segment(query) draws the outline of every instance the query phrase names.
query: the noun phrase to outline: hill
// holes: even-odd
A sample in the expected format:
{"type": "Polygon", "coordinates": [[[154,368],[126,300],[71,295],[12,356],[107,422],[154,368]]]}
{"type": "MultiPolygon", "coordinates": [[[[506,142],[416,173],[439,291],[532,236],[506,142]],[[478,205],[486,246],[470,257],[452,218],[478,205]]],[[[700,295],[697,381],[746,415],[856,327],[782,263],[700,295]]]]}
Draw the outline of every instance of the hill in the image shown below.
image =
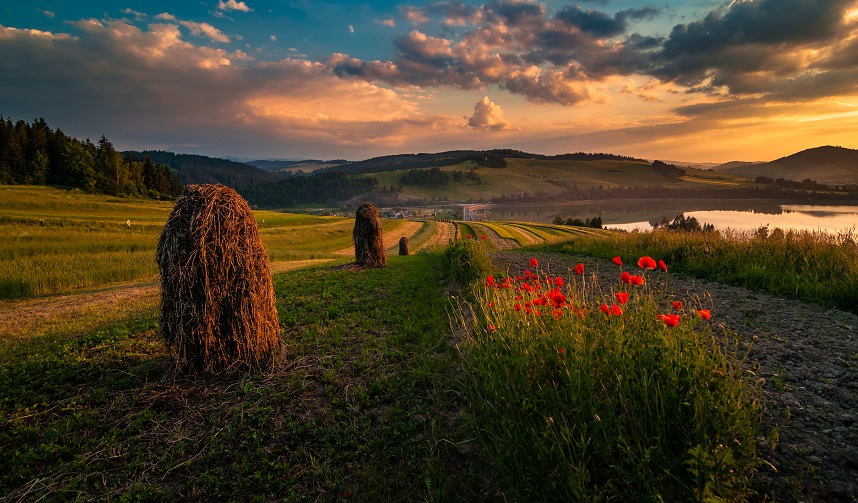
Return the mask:
{"type": "Polygon", "coordinates": [[[197,184],[218,183],[233,187],[241,187],[261,184],[274,183],[281,179],[280,175],[244,163],[194,154],[179,154],[171,152],[152,150],[148,151],[128,151],[123,153],[128,157],[142,159],[148,156],[153,162],[167,165],[178,174],[183,184],[197,184]]]}
{"type": "Polygon", "coordinates": [[[767,163],[748,165],[739,165],[720,170],[721,172],[753,179],[760,176],[764,176],[774,179],[781,178],[797,181],[811,179],[820,183],[832,185],[849,184],[858,184],[858,150],[831,146],[823,146],[802,151],[767,163]]]}
{"type": "Polygon", "coordinates": [[[726,163],[715,165],[709,168],[714,171],[725,171],[729,169],[740,168],[747,168],[752,166],[766,163],[762,161],[758,162],[738,161],[731,161],[726,163]]]}

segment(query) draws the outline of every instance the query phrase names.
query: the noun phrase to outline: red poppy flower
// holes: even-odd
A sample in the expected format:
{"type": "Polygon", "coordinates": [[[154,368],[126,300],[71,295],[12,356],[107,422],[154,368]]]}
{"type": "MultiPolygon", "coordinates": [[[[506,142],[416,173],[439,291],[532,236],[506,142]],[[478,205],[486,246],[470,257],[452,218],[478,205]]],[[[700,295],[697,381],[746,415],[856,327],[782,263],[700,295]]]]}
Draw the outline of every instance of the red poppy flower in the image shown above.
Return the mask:
{"type": "Polygon", "coordinates": [[[565,352],[564,348],[558,348],[558,353],[560,356],[562,358],[565,352]]]}
{"type": "Polygon", "coordinates": [[[493,308],[494,306],[494,302],[492,301],[490,301],[488,305],[489,308],[493,308]]]}
{"type": "Polygon", "coordinates": [[[655,260],[648,256],[642,256],[638,261],[638,266],[645,269],[655,269],[657,266],[655,260]]]}
{"type": "Polygon", "coordinates": [[[520,275],[519,275],[515,278],[519,281],[522,281],[523,279],[524,278],[520,275]]]}
{"type": "Polygon", "coordinates": [[[631,275],[627,272],[623,272],[620,277],[622,283],[629,284],[631,283],[631,275]]]}
{"type": "Polygon", "coordinates": [[[611,314],[615,316],[621,316],[623,313],[622,309],[619,305],[615,304],[614,303],[611,307],[611,314]]]}
{"type": "Polygon", "coordinates": [[[563,278],[558,276],[559,277],[554,278],[554,282],[557,287],[562,287],[564,286],[564,282],[563,278]]]}
{"type": "Polygon", "coordinates": [[[611,311],[608,305],[603,303],[604,304],[601,304],[599,308],[600,312],[607,314],[610,314],[611,311]]]}
{"type": "Polygon", "coordinates": [[[711,314],[710,310],[704,309],[698,309],[697,312],[700,317],[704,319],[709,319],[711,318],[711,314]]]}
{"type": "Polygon", "coordinates": [[[683,305],[682,301],[673,301],[672,305],[673,305],[674,310],[678,311],[682,310],[683,306],[683,305]]]}
{"type": "Polygon", "coordinates": [[[667,272],[668,270],[668,268],[666,264],[663,260],[659,260],[658,263],[658,267],[664,271],[667,272]]]}
{"type": "Polygon", "coordinates": [[[680,316],[673,314],[669,314],[665,315],[660,315],[660,319],[664,322],[666,326],[671,327],[676,327],[680,320],[680,316]]]}
{"type": "Polygon", "coordinates": [[[559,308],[563,306],[567,300],[565,295],[564,295],[559,290],[555,289],[548,293],[555,308],[559,308]]]}
{"type": "Polygon", "coordinates": [[[516,303],[514,306],[515,311],[521,311],[522,309],[522,307],[520,303],[516,303]]]}
{"type": "Polygon", "coordinates": [[[639,286],[644,285],[645,281],[643,277],[641,276],[633,275],[629,277],[629,282],[630,284],[639,286]]]}
{"type": "Polygon", "coordinates": [[[532,311],[530,307],[526,307],[525,309],[527,314],[531,314],[532,312],[532,311]]]}
{"type": "Polygon", "coordinates": [[[467,240],[468,238],[469,240],[473,238],[471,234],[468,234],[467,236],[467,240]]]}
{"type": "Polygon", "coordinates": [[[351,496],[351,492],[349,491],[344,491],[342,494],[344,498],[349,499],[351,496]]]}
{"type": "Polygon", "coordinates": [[[575,274],[579,275],[583,275],[584,271],[584,264],[580,263],[578,264],[577,264],[573,270],[575,274]]]}
{"type": "Polygon", "coordinates": [[[494,286],[496,285],[495,280],[493,276],[489,275],[486,279],[486,284],[489,286],[494,286]]]}
{"type": "Polygon", "coordinates": [[[484,235],[482,236],[481,237],[482,240],[486,240],[488,238],[484,235]]]}
{"type": "Polygon", "coordinates": [[[537,259],[535,258],[531,258],[530,261],[530,267],[534,267],[532,268],[538,267],[539,263],[537,259]]]}
{"type": "Polygon", "coordinates": [[[487,328],[488,328],[489,331],[495,331],[496,329],[495,325],[491,324],[489,324],[487,328]]]}
{"type": "Polygon", "coordinates": [[[622,266],[623,264],[623,263],[620,256],[615,256],[614,258],[613,256],[612,262],[619,266],[622,266]]]}
{"type": "Polygon", "coordinates": [[[625,292],[619,292],[615,294],[615,295],[617,299],[620,304],[625,304],[628,302],[629,294],[625,292]]]}

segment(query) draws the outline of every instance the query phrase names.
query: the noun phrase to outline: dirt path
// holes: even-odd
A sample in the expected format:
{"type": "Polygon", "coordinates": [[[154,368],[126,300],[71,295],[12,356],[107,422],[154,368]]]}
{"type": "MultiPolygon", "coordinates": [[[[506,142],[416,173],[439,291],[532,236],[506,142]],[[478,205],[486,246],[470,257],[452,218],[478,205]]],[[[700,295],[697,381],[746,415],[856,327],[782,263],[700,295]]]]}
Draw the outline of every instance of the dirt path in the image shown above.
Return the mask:
{"type": "MultiPolygon", "coordinates": [[[[760,430],[765,433],[777,428],[780,439],[778,445],[772,447],[765,438],[758,442],[758,456],[766,462],[757,471],[757,479],[777,501],[858,502],[858,315],[795,300],[774,297],[768,294],[672,274],[667,288],[678,298],[698,297],[711,306],[713,323],[739,335],[742,342],[751,345],[749,373],[766,380],[762,388],[766,403],[760,430]]],[[[535,254],[542,266],[559,272],[566,271],[578,262],[584,263],[587,271],[597,271],[600,284],[611,284],[617,281],[617,267],[609,261],[586,257],[552,254],[535,254]]],[[[499,264],[514,272],[526,268],[531,254],[508,252],[500,256],[499,264]]]]}
{"type": "MultiPolygon", "coordinates": [[[[398,252],[398,244],[401,237],[405,236],[410,238],[414,234],[423,226],[422,222],[412,222],[410,221],[390,232],[384,232],[383,237],[385,247],[388,254],[398,252]]],[[[337,255],[350,256],[354,256],[355,253],[353,244],[352,246],[332,252],[337,255]]]]}
{"type": "MultiPolygon", "coordinates": [[[[0,302],[0,338],[25,336],[32,337],[59,330],[64,331],[77,331],[134,314],[156,309],[160,293],[160,287],[157,279],[150,280],[106,287],[81,292],[0,302]]],[[[325,259],[270,263],[270,270],[274,274],[331,261],[325,259]]]]}
{"type": "Polygon", "coordinates": [[[436,227],[435,232],[431,238],[418,249],[429,248],[435,246],[445,246],[449,244],[451,240],[455,239],[455,228],[453,224],[448,222],[436,221],[436,227]]]}

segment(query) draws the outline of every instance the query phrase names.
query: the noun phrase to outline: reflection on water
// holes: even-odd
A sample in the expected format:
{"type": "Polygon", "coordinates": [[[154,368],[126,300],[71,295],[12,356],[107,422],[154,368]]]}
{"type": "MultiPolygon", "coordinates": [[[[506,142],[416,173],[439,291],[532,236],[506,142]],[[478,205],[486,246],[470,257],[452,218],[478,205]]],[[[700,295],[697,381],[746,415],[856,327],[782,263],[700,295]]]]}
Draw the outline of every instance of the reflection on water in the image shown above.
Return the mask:
{"type": "Polygon", "coordinates": [[[551,222],[555,217],[584,219],[599,216],[607,227],[629,230],[636,229],[646,230],[651,228],[651,223],[659,222],[664,218],[671,220],[679,214],[697,218],[701,223],[712,223],[717,229],[753,230],[766,225],[772,228],[834,232],[853,229],[858,225],[858,206],[839,206],[783,204],[777,201],[693,200],[653,200],[639,201],[620,200],[579,203],[572,202],[562,203],[504,205],[496,205],[483,210],[490,221],[515,220],[538,222],[551,222]]]}

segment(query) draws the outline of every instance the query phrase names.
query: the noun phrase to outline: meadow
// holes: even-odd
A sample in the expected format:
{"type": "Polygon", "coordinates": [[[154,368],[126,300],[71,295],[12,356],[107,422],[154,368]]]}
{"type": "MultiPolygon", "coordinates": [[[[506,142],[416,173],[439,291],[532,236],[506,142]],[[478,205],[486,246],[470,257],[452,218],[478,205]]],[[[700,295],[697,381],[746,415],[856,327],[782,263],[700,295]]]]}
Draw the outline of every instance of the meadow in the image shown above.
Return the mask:
{"type": "MultiPolygon", "coordinates": [[[[845,263],[830,276],[855,275],[855,241],[818,236],[710,237],[669,233],[628,234],[562,226],[510,222],[460,224],[460,240],[403,257],[390,255],[388,268],[360,271],[339,267],[353,258],[339,253],[350,245],[351,219],[255,212],[272,265],[295,264],[298,268],[273,274],[278,312],[288,353],[273,374],[193,380],[169,378],[169,350],[158,335],[157,306],[151,297],[80,313],[74,322],[0,334],[0,494],[10,501],[27,500],[332,500],[398,501],[569,500],[738,501],[753,497],[759,436],[760,383],[745,374],[747,349],[733,334],[716,331],[697,297],[677,298],[661,287],[675,271],[704,275],[714,267],[735,276],[718,278],[786,296],[795,295],[791,282],[758,282],[761,269],[825,282],[822,270],[835,259],[845,263]],[[526,259],[547,251],[626,260],[611,283],[600,283],[572,270],[550,272],[526,259]],[[501,241],[543,246],[516,254],[526,262],[517,270],[500,270],[496,256],[501,241]],[[636,264],[646,254],[666,260],[670,272],[636,264]],[[641,275],[643,286],[621,282],[620,271],[641,275]]],[[[2,215],[4,258],[75,256],[65,268],[82,269],[88,261],[115,268],[124,281],[154,281],[158,270],[123,272],[137,255],[154,265],[154,247],[171,205],[36,190],[31,197],[14,190],[4,194],[2,215]],[[128,231],[124,209],[141,205],[128,231]],[[130,256],[126,266],[109,253],[130,256]],[[19,238],[39,230],[37,240],[19,238]],[[75,246],[53,247],[58,240],[75,246]]],[[[385,221],[385,232],[409,231],[413,250],[428,242],[443,223],[385,221]]],[[[84,274],[53,291],[76,292],[118,281],[84,274]]],[[[807,299],[833,306],[848,283],[832,283],[807,299]]],[[[0,309],[53,299],[29,290],[0,303],[0,309]]],[[[54,273],[30,269],[33,286],[54,273]]],[[[4,281],[16,272],[11,266],[0,273],[4,281]]]]}

